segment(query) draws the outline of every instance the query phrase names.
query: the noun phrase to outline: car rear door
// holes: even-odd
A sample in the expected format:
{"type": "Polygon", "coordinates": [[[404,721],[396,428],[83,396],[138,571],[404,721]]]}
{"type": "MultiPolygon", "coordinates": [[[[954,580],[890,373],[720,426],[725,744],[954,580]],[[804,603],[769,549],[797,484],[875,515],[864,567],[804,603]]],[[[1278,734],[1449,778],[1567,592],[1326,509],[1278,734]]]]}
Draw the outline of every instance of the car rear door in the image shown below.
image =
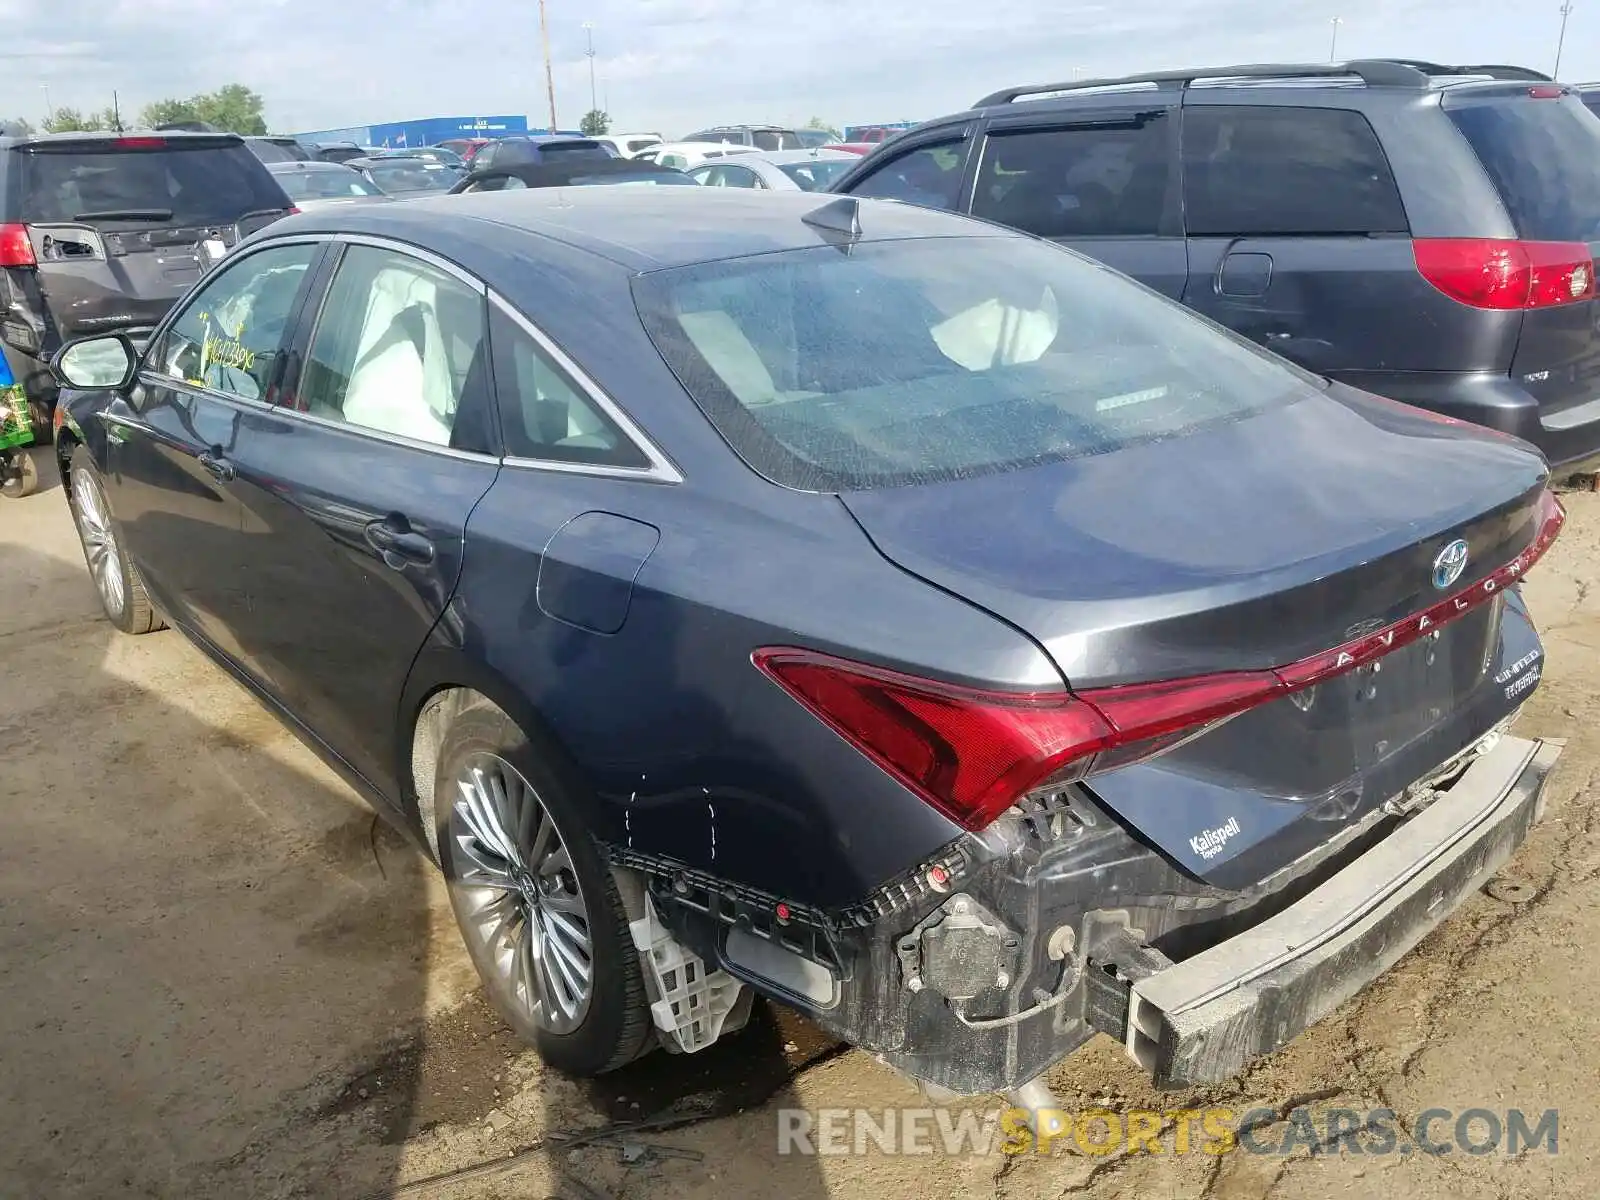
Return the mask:
{"type": "Polygon", "coordinates": [[[247,553],[240,536],[241,510],[232,457],[253,420],[266,411],[282,365],[280,354],[321,245],[304,241],[273,244],[247,253],[217,269],[158,337],[143,361],[135,389],[103,410],[106,435],[105,489],[129,553],[163,612],[231,657],[241,654],[236,631],[245,614],[241,572],[247,553]]]}
{"type": "Polygon", "coordinates": [[[1182,301],[1206,316],[1321,374],[1366,370],[1406,371],[1496,369],[1494,339],[1485,337],[1479,316],[1435,290],[1417,271],[1405,208],[1387,157],[1371,124],[1359,111],[1276,103],[1240,103],[1238,88],[1191,89],[1183,109],[1181,130],[1185,221],[1188,233],[1189,279],[1182,301]]]}
{"type": "Polygon", "coordinates": [[[1095,258],[1175,299],[1182,295],[1190,271],[1183,240],[1176,166],[1178,94],[1152,92],[1085,97],[1063,112],[1006,114],[989,122],[979,156],[971,204],[972,214],[1044,237],[1095,258]]]}
{"type": "Polygon", "coordinates": [[[385,794],[396,795],[398,758],[394,741],[398,700],[413,659],[454,593],[461,568],[466,520],[499,472],[483,286],[456,268],[411,247],[359,241],[337,245],[338,259],[325,295],[308,309],[290,354],[291,374],[275,407],[251,418],[235,453],[247,559],[243,574],[250,618],[240,632],[247,669],[352,767],[385,794]]]}
{"type": "Polygon", "coordinates": [[[231,135],[176,134],[169,136],[109,136],[23,142],[12,149],[8,205],[23,223],[7,240],[0,262],[10,268],[12,305],[5,337],[16,349],[45,358],[70,337],[112,330],[152,328],[200,278],[207,264],[246,235],[287,213],[292,205],[270,174],[239,138],[231,135]]]}

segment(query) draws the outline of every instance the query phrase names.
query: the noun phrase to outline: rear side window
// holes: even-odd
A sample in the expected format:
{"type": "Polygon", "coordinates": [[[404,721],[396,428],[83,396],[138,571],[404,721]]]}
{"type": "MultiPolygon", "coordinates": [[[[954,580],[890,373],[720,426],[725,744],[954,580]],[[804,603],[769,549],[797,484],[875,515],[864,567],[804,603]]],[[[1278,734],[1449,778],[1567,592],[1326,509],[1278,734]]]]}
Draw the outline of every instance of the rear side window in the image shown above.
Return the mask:
{"type": "Polygon", "coordinates": [[[856,196],[899,200],[930,208],[953,209],[958,204],[963,171],[969,144],[965,138],[922,147],[894,158],[855,184],[849,191],[856,196]]]}
{"type": "Polygon", "coordinates": [[[1228,422],[1309,394],[1309,378],[1278,359],[1203,321],[1104,267],[1032,238],[994,236],[862,242],[845,254],[824,246],[641,274],[633,284],[641,316],[657,348],[701,408],[747,462],[774,482],[805,490],[846,490],[954,478],[1103,453],[1228,422]]]}
{"type": "Polygon", "coordinates": [[[1574,99],[1544,99],[1521,96],[1450,106],[1445,110],[1476,153],[1497,188],[1520,237],[1544,241],[1588,241],[1600,239],[1600,124],[1574,99]]]}
{"type": "Polygon", "coordinates": [[[288,206],[282,190],[253,153],[242,144],[185,147],[175,141],[150,148],[120,148],[108,143],[88,143],[82,150],[64,143],[62,149],[32,147],[21,151],[22,220],[30,223],[122,221],[171,225],[233,224],[248,213],[281,210],[288,206]]]}
{"type": "Polygon", "coordinates": [[[1583,95],[1582,100],[1585,105],[1590,111],[1600,114],[1600,92],[1590,92],[1583,95]]]}
{"type": "Polygon", "coordinates": [[[590,400],[519,323],[492,304],[490,315],[490,330],[504,446],[507,456],[556,462],[643,468],[651,465],[641,451],[594,402],[590,400]]]}
{"type": "Polygon", "coordinates": [[[972,213],[1043,237],[1064,238],[1104,235],[1153,235],[1159,231],[1168,188],[1172,121],[1163,114],[1149,114],[1115,124],[1039,130],[991,135],[986,142],[973,201],[972,213]]]}
{"type": "Polygon", "coordinates": [[[1395,179],[1374,130],[1359,112],[1316,108],[1199,106],[1184,109],[1182,139],[1186,228],[1190,236],[1265,236],[1402,234],[1410,230],[1395,179]]]}

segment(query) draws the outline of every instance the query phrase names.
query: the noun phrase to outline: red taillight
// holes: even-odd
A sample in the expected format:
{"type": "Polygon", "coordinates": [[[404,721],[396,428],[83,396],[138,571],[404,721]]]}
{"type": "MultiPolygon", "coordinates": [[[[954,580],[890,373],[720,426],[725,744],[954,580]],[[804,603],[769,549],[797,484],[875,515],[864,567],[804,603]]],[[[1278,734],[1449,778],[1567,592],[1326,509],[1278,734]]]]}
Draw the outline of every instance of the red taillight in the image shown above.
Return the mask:
{"type": "Polygon", "coordinates": [[[130,137],[120,137],[114,140],[113,145],[121,149],[151,149],[164,148],[168,143],[167,139],[161,137],[141,136],[132,136],[130,137]]]}
{"type": "Polygon", "coordinates": [[[1541,497],[1536,535],[1524,552],[1486,577],[1417,614],[1345,644],[1277,668],[1216,674],[1067,693],[1004,693],[927,680],[802,649],[775,647],[755,651],[752,662],[835,732],[933,806],[967,829],[982,829],[1029,791],[1046,782],[1064,783],[1154,757],[1211,724],[1356,669],[1425,636],[1515,584],[1553,543],[1566,517],[1553,493],[1541,497]]]}
{"type": "Polygon", "coordinates": [[[12,267],[35,266],[37,262],[26,225],[21,224],[0,224],[0,267],[12,267]]]}
{"type": "Polygon", "coordinates": [[[1543,84],[1530,87],[1527,94],[1530,98],[1541,99],[1558,99],[1566,94],[1567,88],[1558,84],[1543,84]]]}
{"type": "Polygon", "coordinates": [[[297,205],[290,205],[286,210],[287,215],[299,215],[302,211],[297,205]]]}
{"type": "Polygon", "coordinates": [[[1595,264],[1587,244],[1487,239],[1417,239],[1412,244],[1418,271],[1441,292],[1469,306],[1495,310],[1517,310],[1549,307],[1593,299],[1596,295],[1595,264]]]}

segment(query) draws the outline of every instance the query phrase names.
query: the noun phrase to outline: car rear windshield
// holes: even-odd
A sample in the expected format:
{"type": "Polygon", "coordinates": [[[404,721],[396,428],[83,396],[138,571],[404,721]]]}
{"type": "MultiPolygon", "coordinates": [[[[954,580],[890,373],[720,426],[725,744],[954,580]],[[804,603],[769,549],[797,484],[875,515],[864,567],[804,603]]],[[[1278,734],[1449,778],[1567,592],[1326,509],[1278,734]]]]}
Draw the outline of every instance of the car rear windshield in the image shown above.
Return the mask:
{"type": "Polygon", "coordinates": [[[801,140],[794,132],[785,130],[756,130],[751,132],[751,139],[758,149],[769,151],[796,149],[805,148],[801,140]]]}
{"type": "Polygon", "coordinates": [[[383,194],[355,171],[340,167],[326,170],[296,170],[279,173],[275,177],[288,195],[295,200],[307,200],[373,196],[383,194]]]}
{"type": "Polygon", "coordinates": [[[430,160],[413,159],[376,162],[368,168],[374,181],[386,192],[448,191],[461,177],[451,168],[430,160]]]}
{"type": "Polygon", "coordinates": [[[829,159],[825,160],[820,160],[779,164],[779,168],[804,191],[826,191],[833,182],[855,163],[851,160],[829,159]]]}
{"type": "Polygon", "coordinates": [[[645,273],[633,285],[641,317],[656,346],[700,407],[751,466],[778,484],[805,490],[847,490],[949,479],[1117,450],[1134,443],[1175,437],[1292,401],[1320,382],[1108,269],[1048,243],[1007,236],[865,242],[845,252],[826,246],[645,273]]]}
{"type": "Polygon", "coordinates": [[[1576,98],[1550,99],[1520,96],[1448,107],[1451,119],[1469,142],[1498,189],[1520,237],[1545,241],[1588,241],[1600,239],[1600,123],[1576,98]]]}
{"type": "Polygon", "coordinates": [[[550,158],[559,157],[564,160],[573,159],[608,159],[614,157],[604,146],[596,142],[587,141],[583,142],[556,142],[541,144],[538,151],[543,157],[550,158]]]}
{"type": "Polygon", "coordinates": [[[153,224],[181,227],[234,223],[249,213],[287,208],[285,194],[258,159],[241,143],[188,146],[160,140],[154,147],[123,147],[108,143],[38,145],[21,148],[21,214],[26,223],[79,222],[153,224]]]}

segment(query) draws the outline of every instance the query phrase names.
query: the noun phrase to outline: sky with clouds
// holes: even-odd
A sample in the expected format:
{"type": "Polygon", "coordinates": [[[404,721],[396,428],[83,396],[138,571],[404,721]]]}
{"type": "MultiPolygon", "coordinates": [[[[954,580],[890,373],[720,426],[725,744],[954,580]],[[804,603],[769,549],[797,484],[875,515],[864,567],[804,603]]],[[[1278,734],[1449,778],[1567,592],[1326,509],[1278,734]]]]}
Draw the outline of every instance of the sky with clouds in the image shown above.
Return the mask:
{"type": "MultiPolygon", "coordinates": [[[[584,22],[592,23],[599,94],[617,129],[659,130],[671,136],[711,122],[799,123],[817,115],[836,125],[928,118],[965,107],[982,94],[1008,84],[1208,63],[1327,60],[1337,15],[1339,57],[1390,56],[1449,62],[1511,62],[1552,69],[1562,0],[911,0],[809,0],[547,0],[558,119],[570,127],[590,105],[584,22]]],[[[0,0],[0,116],[39,117],[50,104],[100,110],[118,93],[124,111],[240,81],[263,94],[272,129],[302,131],[428,116],[527,113],[541,126],[547,113],[537,0],[0,0]]],[[[1577,0],[1570,15],[1561,75],[1571,81],[1600,80],[1600,5],[1577,0]]]]}

